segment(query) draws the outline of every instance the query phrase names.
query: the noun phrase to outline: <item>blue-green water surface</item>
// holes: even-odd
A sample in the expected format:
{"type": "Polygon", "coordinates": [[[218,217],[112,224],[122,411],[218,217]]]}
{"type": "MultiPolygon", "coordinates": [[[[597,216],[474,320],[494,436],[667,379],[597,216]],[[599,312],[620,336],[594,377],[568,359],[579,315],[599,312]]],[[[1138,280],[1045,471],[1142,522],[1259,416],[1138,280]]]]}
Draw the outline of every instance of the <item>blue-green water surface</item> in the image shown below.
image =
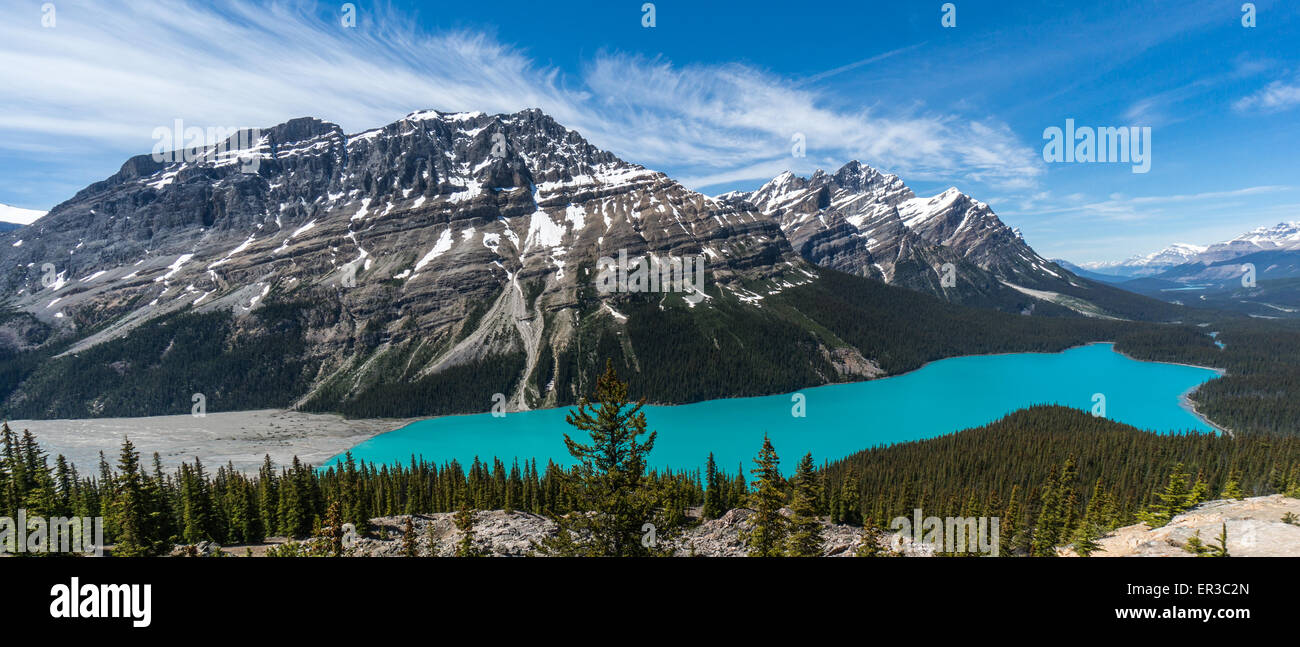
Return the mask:
{"type": "MultiPolygon", "coordinates": [[[[1218,375],[1206,368],[1134,360],[1114,351],[1112,343],[1095,343],[1056,353],[1024,353],[958,357],[936,361],[910,373],[869,381],[802,389],[804,417],[794,416],[796,394],[713,400],[679,406],[645,406],[649,429],[660,432],[650,462],[658,468],[699,469],[711,451],[722,468],[730,471],[743,461],[747,470],[766,433],[770,435],[787,472],[801,454],[811,451],[816,461],[833,460],[868,447],[933,437],[992,422],[1015,410],[1036,404],[1058,404],[1094,412],[1098,394],[1104,396],[1105,416],[1140,428],[1163,432],[1213,429],[1186,408],[1180,396],[1218,375]]],[[[561,434],[574,432],[563,420],[570,407],[493,416],[487,413],[426,419],[364,441],[350,450],[356,459],[385,464],[408,462],[413,455],[439,464],[454,459],[467,466],[475,458],[536,459],[540,468],[549,460],[571,465],[561,434]]],[[[582,433],[573,437],[581,443],[590,440],[582,433]]]]}

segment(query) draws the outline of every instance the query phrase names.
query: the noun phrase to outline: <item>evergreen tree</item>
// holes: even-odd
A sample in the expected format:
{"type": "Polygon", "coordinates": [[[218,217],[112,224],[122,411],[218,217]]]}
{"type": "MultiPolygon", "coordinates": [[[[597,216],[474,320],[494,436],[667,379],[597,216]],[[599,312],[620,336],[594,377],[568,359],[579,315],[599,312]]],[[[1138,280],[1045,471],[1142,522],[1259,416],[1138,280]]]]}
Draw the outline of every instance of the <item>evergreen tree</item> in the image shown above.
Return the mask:
{"type": "Polygon", "coordinates": [[[1089,557],[1092,553],[1102,550],[1098,541],[1102,534],[1101,528],[1095,524],[1086,520],[1080,523],[1073,536],[1072,546],[1077,554],[1082,557],[1089,557]]]}
{"type": "Polygon", "coordinates": [[[1078,501],[1077,488],[1077,467],[1074,456],[1070,455],[1063,466],[1058,485],[1060,489],[1058,494],[1059,500],[1060,528],[1058,536],[1058,542],[1068,541],[1076,526],[1078,501]]]}
{"type": "Polygon", "coordinates": [[[1183,463],[1176,463],[1172,469],[1167,483],[1163,491],[1154,493],[1154,500],[1143,513],[1139,515],[1139,519],[1153,528],[1164,526],[1175,516],[1189,507],[1189,495],[1192,493],[1188,485],[1188,476],[1185,471],[1183,463]]]}
{"type": "Polygon", "coordinates": [[[1205,481],[1203,473],[1198,473],[1196,478],[1188,494],[1184,508],[1190,508],[1208,500],[1209,484],[1205,481]]]}
{"type": "Polygon", "coordinates": [[[1228,499],[1243,500],[1245,496],[1240,487],[1240,474],[1235,470],[1230,472],[1228,478],[1224,484],[1219,495],[1221,499],[1228,499]]]}
{"type": "Polygon", "coordinates": [[[1060,471],[1050,477],[1041,492],[1039,514],[1031,545],[1031,556],[1056,556],[1056,546],[1071,540],[1074,526],[1076,498],[1075,491],[1075,481],[1077,477],[1077,467],[1072,454],[1067,458],[1060,471]]]}
{"type": "Polygon", "coordinates": [[[883,543],[887,535],[880,527],[873,516],[869,516],[864,518],[860,542],[854,553],[854,557],[870,557],[901,556],[883,543]]]}
{"type": "Polygon", "coordinates": [[[1221,531],[1217,539],[1217,543],[1208,545],[1203,542],[1200,537],[1199,529],[1194,536],[1190,538],[1184,546],[1185,550],[1199,557],[1231,557],[1227,548],[1227,539],[1226,522],[1222,524],[1221,531]]]}
{"type": "Polygon", "coordinates": [[[1000,539],[1000,543],[1005,540],[1006,548],[1000,552],[1008,556],[1016,556],[1027,554],[1029,547],[1027,534],[1022,523],[1022,517],[1023,513],[1019,497],[1020,493],[1019,483],[1012,486],[1006,509],[1001,514],[999,526],[999,531],[1006,540],[1000,539]]]}
{"type": "Polygon", "coordinates": [[[738,464],[738,468],[735,477],[734,477],[728,490],[728,504],[725,506],[728,510],[743,507],[747,504],[749,497],[748,488],[748,484],[744,475],[743,464],[738,464]]]}
{"type": "Polygon", "coordinates": [[[646,475],[647,456],[653,449],[658,433],[650,431],[642,443],[638,438],[647,433],[642,401],[632,404],[628,399],[628,385],[618,380],[611,361],[607,360],[605,372],[598,378],[592,402],[583,397],[575,411],[570,411],[565,420],[576,429],[589,433],[591,444],[582,444],[564,434],[566,448],[577,464],[566,479],[566,494],[575,499],[577,511],[588,512],[555,517],[559,532],[541,545],[542,549],[550,554],[617,557],[665,554],[667,541],[647,545],[642,542],[643,526],[653,524],[657,539],[667,540],[678,527],[664,514],[668,493],[657,487],[646,475]]]}
{"type": "Polygon", "coordinates": [[[75,488],[76,484],[75,470],[71,468],[65,457],[61,454],[56,457],[56,465],[54,473],[54,487],[56,491],[53,508],[49,516],[62,517],[73,516],[73,501],[76,496],[75,488]]]}
{"type": "Polygon", "coordinates": [[[170,543],[159,534],[160,519],[164,512],[140,473],[139,456],[129,439],[124,438],[118,468],[120,474],[115,483],[115,496],[111,508],[117,530],[116,543],[113,553],[117,556],[154,556],[163,554],[170,549],[170,543]]]}
{"type": "Polygon", "coordinates": [[[1096,481],[1083,516],[1072,537],[1072,544],[1077,554],[1084,558],[1101,549],[1098,541],[1107,526],[1106,513],[1109,498],[1103,488],[1102,479],[1096,481]]]}
{"type": "Polygon", "coordinates": [[[454,516],[454,522],[461,535],[455,552],[456,557],[479,557],[481,553],[474,543],[475,533],[474,527],[475,521],[473,508],[469,506],[468,498],[463,498],[461,507],[454,516]]]}
{"type": "Polygon", "coordinates": [[[191,544],[214,539],[213,525],[214,507],[210,493],[208,480],[200,460],[196,456],[193,468],[183,464],[181,468],[181,483],[182,517],[184,526],[183,535],[184,541],[191,544]]]}
{"type": "Polygon", "coordinates": [[[332,500],[329,504],[314,539],[313,553],[321,556],[332,557],[341,557],[345,554],[342,506],[339,500],[332,500]]]}
{"type": "Polygon", "coordinates": [[[405,522],[401,544],[402,554],[406,557],[416,558],[419,554],[418,545],[418,540],[413,521],[413,516],[408,515],[405,522]]]}
{"type": "Polygon", "coordinates": [[[851,468],[845,477],[837,500],[839,508],[838,522],[850,525],[858,525],[862,523],[860,482],[856,470],[851,468]]]}
{"type": "Polygon", "coordinates": [[[1054,473],[1049,478],[1042,488],[1040,494],[1039,513],[1033,535],[1030,552],[1031,556],[1046,557],[1056,556],[1055,547],[1059,542],[1063,528],[1064,521],[1061,509],[1061,493],[1058,474],[1054,473]]]}
{"type": "Polygon", "coordinates": [[[720,476],[714,458],[714,454],[710,452],[707,459],[705,475],[705,495],[702,515],[704,519],[718,519],[725,513],[726,502],[721,487],[720,476]]]}
{"type": "Polygon", "coordinates": [[[788,521],[780,511],[785,502],[784,481],[779,470],[779,459],[769,437],[765,434],[763,445],[755,461],[756,466],[751,472],[755,477],[749,503],[753,513],[749,519],[749,526],[740,533],[750,556],[763,557],[783,556],[782,550],[788,531],[788,521]]]}
{"type": "Polygon", "coordinates": [[[822,555],[823,535],[821,522],[817,514],[817,504],[820,497],[820,489],[811,453],[807,453],[798,463],[792,481],[793,490],[792,494],[790,528],[787,544],[787,552],[790,556],[803,557],[814,557],[822,555]]]}
{"type": "Polygon", "coordinates": [[[279,498],[276,483],[276,475],[274,466],[268,454],[266,454],[259,472],[257,488],[257,498],[261,530],[264,535],[276,534],[280,528],[277,514],[278,502],[279,498]]]}

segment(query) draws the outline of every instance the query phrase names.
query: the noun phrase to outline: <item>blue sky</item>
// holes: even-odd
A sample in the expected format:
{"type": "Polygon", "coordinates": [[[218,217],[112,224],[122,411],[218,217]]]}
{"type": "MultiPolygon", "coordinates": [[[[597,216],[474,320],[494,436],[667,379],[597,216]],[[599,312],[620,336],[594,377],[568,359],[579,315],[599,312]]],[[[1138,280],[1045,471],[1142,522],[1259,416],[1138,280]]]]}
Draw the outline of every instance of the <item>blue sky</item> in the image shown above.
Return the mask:
{"type": "Polygon", "coordinates": [[[129,3],[57,1],[53,27],[42,27],[42,2],[6,2],[0,17],[0,203],[46,210],[88,184],[112,174],[127,156],[151,151],[153,130],[181,118],[186,125],[266,127],[304,114],[334,121],[351,133],[387,123],[417,109],[512,111],[538,106],[594,143],[708,193],[754,188],[785,169],[805,174],[855,159],[900,176],[921,196],[955,186],[989,204],[1042,254],[1077,261],[1117,259],[1177,242],[1209,243],[1264,225],[1300,218],[1300,60],[1300,6],[1293,2],[1255,1],[1255,28],[1242,26],[1242,1],[1052,2],[956,1],[956,27],[944,28],[942,2],[741,3],[659,0],[653,28],[642,27],[644,0],[584,2],[356,2],[356,28],[342,27],[341,3],[134,1],[129,3]],[[1071,119],[1081,126],[1151,126],[1151,171],[1135,174],[1128,164],[1050,164],[1043,161],[1043,130],[1071,119]],[[790,155],[795,132],[806,138],[806,158],[790,155]]]}

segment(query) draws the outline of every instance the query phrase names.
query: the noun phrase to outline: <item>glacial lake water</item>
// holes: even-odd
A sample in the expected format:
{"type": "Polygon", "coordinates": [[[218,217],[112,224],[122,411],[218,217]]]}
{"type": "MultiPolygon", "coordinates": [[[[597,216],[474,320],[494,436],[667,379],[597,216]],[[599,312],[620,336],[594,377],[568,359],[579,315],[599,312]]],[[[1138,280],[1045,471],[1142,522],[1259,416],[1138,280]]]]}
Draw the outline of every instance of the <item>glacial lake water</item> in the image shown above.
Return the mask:
{"type": "MultiPolygon", "coordinates": [[[[1032,404],[1058,404],[1092,412],[1095,394],[1105,395],[1105,416],[1143,429],[1164,432],[1213,429],[1188,409],[1180,396],[1218,375],[1215,370],[1182,365],[1137,361],[1114,351],[1110,343],[1095,343],[1056,353],[1025,353],[957,357],[936,361],[909,373],[875,380],[802,389],[805,417],[793,416],[794,394],[712,400],[685,405],[644,407],[649,429],[660,432],[649,462],[657,468],[700,469],[712,450],[720,467],[732,472],[742,462],[748,470],[765,434],[769,434],[787,472],[799,457],[810,450],[818,464],[873,446],[929,438],[991,422],[1032,404]]],[[[430,418],[372,438],[350,449],[355,459],[383,464],[406,463],[414,455],[439,464],[454,459],[467,467],[476,456],[489,462],[494,455],[507,462],[535,457],[541,469],[549,458],[562,465],[572,464],[561,435],[567,432],[581,443],[590,439],[563,421],[571,407],[514,413],[494,418],[490,413],[430,418]]],[[[335,464],[343,458],[340,454],[326,464],[335,464]]]]}

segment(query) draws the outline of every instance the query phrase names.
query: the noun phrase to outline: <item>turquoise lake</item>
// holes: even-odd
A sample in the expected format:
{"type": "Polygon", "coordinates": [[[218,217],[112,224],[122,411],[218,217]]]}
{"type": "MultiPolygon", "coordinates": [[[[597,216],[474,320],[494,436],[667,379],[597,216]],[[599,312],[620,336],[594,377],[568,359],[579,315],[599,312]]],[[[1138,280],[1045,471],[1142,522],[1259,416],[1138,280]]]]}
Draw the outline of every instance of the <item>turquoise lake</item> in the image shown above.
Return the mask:
{"type": "MultiPolygon", "coordinates": [[[[803,388],[805,417],[793,416],[793,394],[713,400],[679,406],[645,406],[648,428],[660,432],[650,460],[652,466],[679,469],[702,468],[711,450],[721,468],[731,471],[741,461],[748,467],[767,433],[788,471],[800,456],[811,451],[817,463],[842,457],[868,447],[933,437],[992,422],[1015,410],[1034,404],[1059,404],[1092,412],[1095,393],[1105,395],[1106,417],[1145,429],[1163,432],[1214,429],[1182,405],[1181,395],[1219,374],[1211,369],[1134,360],[1114,351],[1112,343],[1095,343],[1056,353],[1026,353],[958,357],[936,361],[910,373],[871,381],[803,388]]],[[[374,437],[350,449],[355,459],[385,464],[409,461],[412,455],[440,464],[453,459],[468,467],[476,456],[489,461],[495,455],[508,464],[514,458],[535,458],[542,469],[548,460],[571,465],[561,434],[574,432],[563,420],[570,407],[507,414],[499,418],[487,413],[426,419],[374,437]]],[[[588,442],[584,433],[573,439],[588,442]]]]}

